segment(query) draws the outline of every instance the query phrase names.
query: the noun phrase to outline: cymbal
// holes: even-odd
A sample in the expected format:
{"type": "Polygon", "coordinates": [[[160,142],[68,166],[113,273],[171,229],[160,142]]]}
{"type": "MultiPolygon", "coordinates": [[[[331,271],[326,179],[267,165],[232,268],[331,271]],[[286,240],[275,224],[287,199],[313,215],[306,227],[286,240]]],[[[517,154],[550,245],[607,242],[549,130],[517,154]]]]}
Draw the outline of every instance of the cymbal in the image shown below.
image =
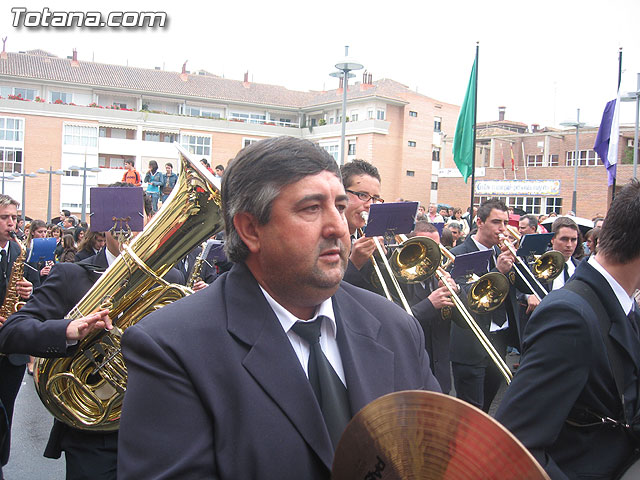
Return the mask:
{"type": "Polygon", "coordinates": [[[530,453],[507,429],[483,412],[467,403],[450,396],[426,391],[402,391],[383,396],[370,403],[354,416],[342,435],[335,454],[331,480],[375,479],[394,480],[425,479],[470,480],[493,479],[526,480],[549,480],[548,476],[530,453]]]}

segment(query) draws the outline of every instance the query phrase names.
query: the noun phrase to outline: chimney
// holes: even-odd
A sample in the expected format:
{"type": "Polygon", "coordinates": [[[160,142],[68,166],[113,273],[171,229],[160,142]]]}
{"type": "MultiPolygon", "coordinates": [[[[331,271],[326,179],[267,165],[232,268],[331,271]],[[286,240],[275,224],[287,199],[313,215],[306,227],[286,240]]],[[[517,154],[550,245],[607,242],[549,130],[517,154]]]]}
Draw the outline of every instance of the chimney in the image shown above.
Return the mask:
{"type": "Polygon", "coordinates": [[[2,37],[3,46],[2,51],[0,55],[0,59],[7,59],[8,57],[7,53],[6,52],[6,42],[8,37],[4,37],[3,39],[2,37]]]}
{"type": "Polygon", "coordinates": [[[339,90],[342,90],[344,85],[344,81],[343,77],[340,77],[339,80],[339,90]]]}
{"type": "Polygon", "coordinates": [[[538,124],[532,124],[532,133],[537,133],[539,130],[540,125],[538,124]]]}
{"type": "Polygon", "coordinates": [[[186,82],[188,79],[188,75],[186,69],[186,65],[188,61],[188,60],[183,63],[182,70],[180,75],[180,79],[184,82],[186,82]]]}
{"type": "Polygon", "coordinates": [[[244,78],[243,83],[246,85],[244,86],[248,86],[249,82],[249,73],[247,70],[244,74],[244,78]]]}
{"type": "Polygon", "coordinates": [[[504,121],[505,119],[505,115],[506,107],[504,106],[500,106],[498,107],[499,113],[499,121],[504,121]]]}
{"type": "Polygon", "coordinates": [[[372,82],[372,74],[365,71],[363,75],[363,80],[361,86],[361,91],[366,90],[373,87],[372,82]]]}
{"type": "Polygon", "coordinates": [[[79,65],[78,59],[77,56],[77,51],[74,47],[73,51],[71,65],[73,67],[78,67],[79,65]]]}

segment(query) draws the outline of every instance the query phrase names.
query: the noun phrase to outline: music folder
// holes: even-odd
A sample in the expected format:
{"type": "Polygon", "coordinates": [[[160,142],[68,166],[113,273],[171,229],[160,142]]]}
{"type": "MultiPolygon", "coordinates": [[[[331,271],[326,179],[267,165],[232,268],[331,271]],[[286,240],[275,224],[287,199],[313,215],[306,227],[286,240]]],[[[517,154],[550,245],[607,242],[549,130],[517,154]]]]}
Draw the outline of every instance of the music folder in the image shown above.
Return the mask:
{"type": "Polygon", "coordinates": [[[523,236],[520,242],[520,246],[516,253],[521,257],[527,257],[531,255],[541,255],[547,251],[551,238],[556,234],[552,233],[546,233],[542,234],[528,234],[523,236]]]}
{"type": "Polygon", "coordinates": [[[53,261],[55,257],[55,251],[57,244],[57,240],[54,238],[34,238],[31,242],[31,250],[26,261],[29,262],[53,261]]]}
{"type": "Polygon", "coordinates": [[[92,187],[90,191],[90,225],[92,231],[103,232],[113,229],[117,231],[129,229],[134,232],[142,231],[144,224],[144,193],[142,187],[92,187]]]}
{"type": "Polygon", "coordinates": [[[419,202],[395,202],[393,203],[377,203],[371,204],[369,212],[368,221],[365,231],[365,236],[369,237],[378,236],[384,236],[400,234],[408,234],[414,229],[416,216],[419,202]]]}
{"type": "Polygon", "coordinates": [[[492,248],[488,250],[478,251],[460,255],[455,257],[454,267],[451,272],[451,276],[455,279],[460,277],[464,277],[471,274],[475,274],[481,276],[489,271],[489,260],[494,252],[492,248]]]}

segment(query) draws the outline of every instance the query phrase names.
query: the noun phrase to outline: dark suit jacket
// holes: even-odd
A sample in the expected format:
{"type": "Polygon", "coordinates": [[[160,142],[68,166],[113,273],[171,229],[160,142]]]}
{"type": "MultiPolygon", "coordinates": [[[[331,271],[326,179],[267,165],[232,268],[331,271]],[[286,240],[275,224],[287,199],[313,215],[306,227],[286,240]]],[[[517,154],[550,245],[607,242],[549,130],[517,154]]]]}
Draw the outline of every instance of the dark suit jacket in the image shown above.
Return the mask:
{"type": "Polygon", "coordinates": [[[441,310],[435,308],[428,298],[432,291],[437,288],[438,282],[434,278],[427,280],[425,289],[421,284],[400,284],[414,316],[420,324],[424,332],[426,349],[429,355],[430,366],[444,393],[448,393],[451,389],[450,351],[450,339],[451,319],[442,319],[441,310]]]}
{"type": "MultiPolygon", "coordinates": [[[[191,275],[197,258],[203,250],[199,245],[198,247],[192,250],[186,257],[189,261],[186,270],[185,267],[184,258],[175,266],[183,275],[185,280],[183,283],[185,285],[191,275]]],[[[217,272],[214,264],[212,265],[205,261],[203,263],[200,276],[205,283],[210,284],[217,278],[217,272]]]]}
{"type": "MultiPolygon", "coordinates": [[[[622,429],[601,425],[591,428],[578,428],[567,425],[565,421],[574,407],[579,405],[615,419],[621,419],[621,403],[616,390],[598,320],[590,305],[574,292],[565,288],[549,293],[535,310],[526,326],[520,366],[496,414],[496,418],[515,434],[537,459],[553,479],[578,478],[613,478],[613,474],[625,461],[632,451],[632,443],[622,429]]],[[[586,262],[577,267],[574,277],[588,283],[604,306],[611,319],[610,335],[624,362],[625,402],[630,410],[637,411],[637,385],[640,366],[640,343],[609,285],[601,274],[586,262]]]]}
{"type": "MultiPolygon", "coordinates": [[[[518,311],[516,297],[516,289],[529,292],[512,269],[507,276],[510,281],[510,287],[509,294],[501,307],[488,314],[471,314],[488,338],[492,319],[504,318],[505,313],[511,319],[509,323],[508,336],[509,345],[518,346],[520,337],[518,329],[518,311]]],[[[468,365],[477,365],[485,361],[488,356],[482,345],[470,329],[461,327],[452,321],[451,334],[451,361],[468,365]]],[[[478,251],[477,246],[469,234],[462,244],[451,249],[451,254],[458,255],[478,251]]],[[[459,296],[465,301],[469,285],[463,285],[459,296]]],[[[456,279],[459,284],[464,279],[456,279]]],[[[496,267],[491,271],[498,272],[496,267]]]]}
{"type": "MultiPolygon", "coordinates": [[[[209,287],[153,313],[124,333],[123,349],[129,375],[120,428],[118,466],[119,480],[144,478],[219,479],[329,478],[333,456],[333,448],[312,388],[285,333],[245,264],[237,264],[209,287]]],[[[338,330],[337,339],[344,368],[352,414],[379,396],[398,390],[413,389],[440,390],[429,368],[422,332],[416,320],[385,299],[343,282],[333,298],[338,330]]]]}

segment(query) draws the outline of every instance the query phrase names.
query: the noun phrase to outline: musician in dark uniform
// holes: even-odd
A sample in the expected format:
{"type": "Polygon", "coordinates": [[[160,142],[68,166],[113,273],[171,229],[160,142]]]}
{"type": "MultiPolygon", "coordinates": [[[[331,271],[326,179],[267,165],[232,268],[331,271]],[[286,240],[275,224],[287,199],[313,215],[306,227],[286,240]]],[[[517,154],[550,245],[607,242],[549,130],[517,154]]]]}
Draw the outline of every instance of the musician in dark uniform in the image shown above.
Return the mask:
{"type": "Polygon", "coordinates": [[[345,214],[351,239],[351,250],[344,280],[351,284],[379,293],[377,288],[372,284],[372,278],[375,274],[371,259],[371,255],[377,250],[373,238],[361,236],[356,239],[357,230],[365,227],[367,221],[362,217],[363,213],[368,214],[371,204],[385,201],[380,197],[381,179],[378,171],[375,166],[363,160],[356,159],[342,166],[341,171],[342,182],[349,200],[345,214]]]}
{"type": "Polygon", "coordinates": [[[533,453],[552,479],[615,479],[640,445],[637,432],[640,408],[640,356],[639,317],[632,295],[640,285],[640,185],[635,179],[617,193],[599,237],[597,254],[577,266],[573,277],[563,288],[550,292],[535,310],[525,328],[521,364],[495,416],[533,453]]]}
{"type": "MultiPolygon", "coordinates": [[[[10,449],[10,430],[15,400],[22,382],[25,370],[25,366],[29,359],[27,355],[0,355],[0,434],[4,433],[4,438],[0,438],[0,465],[4,465],[8,462],[10,449]]],[[[21,253],[21,249],[19,245],[11,240],[11,233],[15,231],[17,220],[17,208],[20,204],[7,195],[0,195],[0,304],[4,302],[14,263],[21,253]]],[[[22,299],[28,299],[32,292],[34,286],[39,284],[39,272],[26,267],[23,272],[25,277],[15,284],[15,293],[22,299]]],[[[4,328],[6,318],[0,314],[0,333],[4,328]]],[[[0,352],[6,353],[4,349],[0,348],[0,352]]]]}
{"type": "MultiPolygon", "coordinates": [[[[451,389],[450,340],[451,318],[444,319],[440,312],[443,306],[454,307],[447,287],[441,286],[435,275],[422,282],[410,284],[400,284],[414,316],[423,328],[425,339],[425,346],[429,356],[431,369],[439,383],[443,393],[448,393],[451,389]]],[[[439,244],[440,238],[437,228],[426,220],[417,222],[411,236],[422,236],[430,238],[439,244]]]]}
{"type": "MultiPolygon", "coordinates": [[[[450,253],[457,255],[483,250],[494,250],[489,265],[491,271],[499,272],[505,274],[509,280],[510,287],[508,295],[501,307],[487,314],[473,314],[473,317],[503,359],[508,345],[519,346],[518,319],[518,311],[516,299],[516,289],[529,293],[513,270],[514,257],[508,250],[502,251],[498,247],[508,224],[508,210],[505,204],[497,199],[489,199],[478,208],[476,233],[468,235],[462,244],[453,248],[450,253]]],[[[502,375],[471,330],[452,323],[451,340],[451,358],[456,396],[487,412],[503,380],[502,375]]],[[[473,284],[464,284],[465,278],[454,279],[467,291],[473,284]]]]}

